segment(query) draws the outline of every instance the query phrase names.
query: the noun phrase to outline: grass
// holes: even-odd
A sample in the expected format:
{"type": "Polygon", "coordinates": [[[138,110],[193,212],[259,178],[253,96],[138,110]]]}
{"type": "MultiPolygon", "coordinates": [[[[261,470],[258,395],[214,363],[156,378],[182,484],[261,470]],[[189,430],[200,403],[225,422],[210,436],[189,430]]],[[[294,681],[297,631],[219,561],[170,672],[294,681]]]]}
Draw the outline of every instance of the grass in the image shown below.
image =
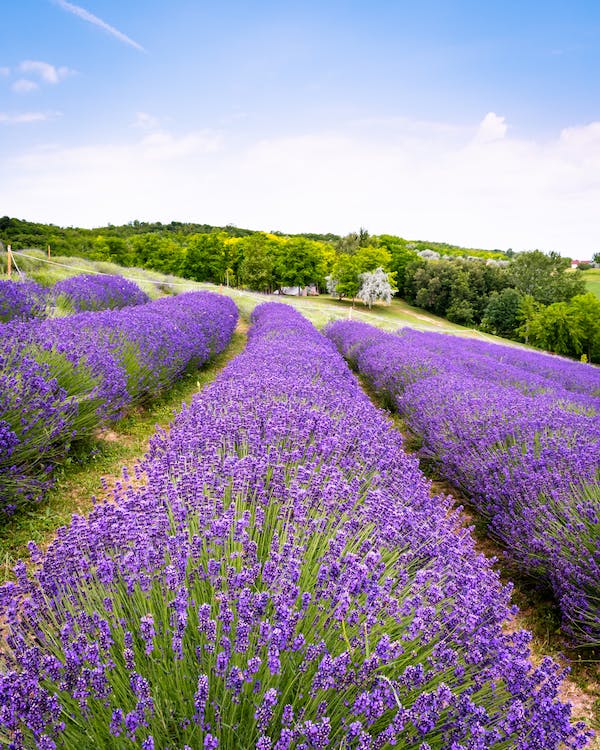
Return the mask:
{"type": "Polygon", "coordinates": [[[584,278],[586,285],[586,290],[590,292],[600,299],[600,269],[596,268],[584,272],[584,278]]]}
{"type": "Polygon", "coordinates": [[[127,466],[131,474],[133,465],[145,454],[150,439],[159,427],[166,428],[183,403],[189,403],[195,394],[214,379],[227,362],[243,350],[246,340],[246,324],[241,321],[228,348],[202,369],[188,374],[176,383],[171,390],[149,405],[136,409],[109,429],[105,429],[66,460],[56,471],[56,484],[42,503],[14,515],[0,530],[0,583],[12,578],[12,569],[17,560],[28,557],[27,543],[32,539],[43,549],[50,543],[58,528],[69,523],[73,514],[84,515],[93,507],[92,497],[110,496],[110,488],[121,479],[123,466],[127,466]]]}
{"type": "MultiPolygon", "coordinates": [[[[49,259],[43,251],[34,249],[12,252],[19,270],[26,276],[45,286],[50,286],[67,278],[81,274],[100,274],[121,275],[132,280],[153,299],[172,293],[186,290],[199,286],[195,283],[178,277],[167,275],[147,269],[127,268],[105,261],[94,261],[87,258],[54,256],[49,259]]],[[[5,274],[5,257],[0,256],[0,272],[5,274]]],[[[18,274],[15,270],[13,278],[18,278],[18,274]]]]}

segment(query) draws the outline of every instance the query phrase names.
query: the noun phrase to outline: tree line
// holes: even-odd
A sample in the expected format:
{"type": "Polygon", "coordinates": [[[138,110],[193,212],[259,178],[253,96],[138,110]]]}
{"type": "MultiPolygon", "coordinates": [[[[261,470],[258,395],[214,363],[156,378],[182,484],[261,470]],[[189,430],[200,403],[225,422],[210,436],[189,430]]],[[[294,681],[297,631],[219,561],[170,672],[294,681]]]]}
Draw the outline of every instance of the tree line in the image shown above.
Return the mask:
{"type": "Polygon", "coordinates": [[[466,249],[444,243],[412,241],[392,235],[371,236],[364,228],[342,237],[334,234],[285,235],[279,232],[259,232],[230,225],[225,227],[179,222],[166,224],[134,221],[128,224],[97,229],[63,228],[4,217],[0,219],[0,240],[12,243],[14,249],[51,245],[53,253],[141,267],[196,280],[243,287],[262,292],[273,292],[286,287],[313,287],[341,299],[361,299],[367,304],[387,299],[395,292],[415,306],[463,325],[477,328],[563,354],[600,362],[600,300],[585,292],[584,273],[570,270],[570,260],[555,253],[546,254],[538,250],[520,253],[466,249]],[[420,257],[424,250],[438,259],[430,260],[420,257]]]}

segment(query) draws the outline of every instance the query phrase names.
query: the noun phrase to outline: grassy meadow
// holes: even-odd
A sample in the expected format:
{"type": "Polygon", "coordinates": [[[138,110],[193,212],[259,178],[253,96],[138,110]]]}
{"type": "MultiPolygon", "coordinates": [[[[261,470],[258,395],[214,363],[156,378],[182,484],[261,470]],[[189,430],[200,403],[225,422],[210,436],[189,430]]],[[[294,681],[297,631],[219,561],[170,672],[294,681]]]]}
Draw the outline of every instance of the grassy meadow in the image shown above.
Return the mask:
{"type": "Polygon", "coordinates": [[[600,268],[590,269],[591,270],[586,271],[584,276],[586,284],[586,289],[600,299],[600,268]]]}

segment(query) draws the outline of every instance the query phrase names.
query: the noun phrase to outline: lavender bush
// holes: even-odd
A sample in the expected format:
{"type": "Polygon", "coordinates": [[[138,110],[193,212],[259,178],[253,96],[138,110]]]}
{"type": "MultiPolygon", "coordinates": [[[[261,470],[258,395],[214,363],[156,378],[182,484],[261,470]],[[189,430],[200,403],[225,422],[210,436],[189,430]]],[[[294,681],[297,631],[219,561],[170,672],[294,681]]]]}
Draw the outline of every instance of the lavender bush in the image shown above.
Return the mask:
{"type": "Polygon", "coordinates": [[[257,307],[247,349],[154,440],[134,479],[126,475],[112,502],[97,505],[89,518],[74,517],[43,556],[32,543],[32,571],[18,564],[15,581],[0,588],[0,617],[6,628],[0,684],[0,738],[5,748],[162,748],[255,748],[259,750],[408,747],[421,750],[532,749],[582,748],[587,742],[584,727],[569,725],[569,708],[556,699],[561,670],[549,658],[532,667],[525,633],[505,634],[501,627],[511,612],[509,594],[443,497],[432,497],[415,459],[403,453],[400,439],[383,414],[372,406],[333,347],[291,307],[270,303],[257,307]]]}
{"type": "Polygon", "coordinates": [[[70,312],[78,312],[120,308],[144,304],[150,301],[148,295],[144,292],[133,282],[123,277],[116,275],[82,274],[57,282],[53,288],[53,298],[56,305],[70,312]]]}
{"type": "Polygon", "coordinates": [[[470,497],[478,510],[489,523],[489,530],[507,547],[526,572],[550,583],[562,612],[564,628],[576,644],[600,644],[600,502],[600,369],[530,352],[438,334],[406,331],[399,335],[385,334],[362,323],[333,323],[327,334],[387,403],[404,415],[411,430],[423,439],[422,454],[436,463],[440,472],[470,497]]]}
{"type": "Polygon", "coordinates": [[[0,323],[12,320],[24,321],[45,316],[47,290],[31,280],[20,281],[2,280],[0,284],[0,323]]]}
{"type": "Polygon", "coordinates": [[[0,458],[0,491],[3,512],[12,512],[17,503],[40,498],[48,487],[53,466],[64,457],[73,441],[86,438],[101,425],[120,416],[130,406],[153,397],[173,383],[187,368],[200,366],[227,346],[236,324],[237,312],[234,302],[221,296],[202,292],[186,294],[123,310],[84,313],[32,323],[4,324],[0,343],[0,458]]]}

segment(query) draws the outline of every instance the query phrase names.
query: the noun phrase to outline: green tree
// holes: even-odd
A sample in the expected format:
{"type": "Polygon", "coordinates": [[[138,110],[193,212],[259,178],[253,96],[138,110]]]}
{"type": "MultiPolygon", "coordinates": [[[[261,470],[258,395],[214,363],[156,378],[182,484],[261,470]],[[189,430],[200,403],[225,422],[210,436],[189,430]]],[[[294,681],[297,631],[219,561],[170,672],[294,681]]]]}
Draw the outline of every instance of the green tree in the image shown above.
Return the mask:
{"type": "Polygon", "coordinates": [[[385,271],[389,271],[392,258],[391,253],[384,247],[371,244],[359,247],[356,253],[356,258],[359,270],[359,273],[372,272],[381,267],[385,271]]]}
{"type": "Polygon", "coordinates": [[[567,302],[558,302],[541,308],[535,316],[531,319],[529,327],[529,342],[535,346],[563,355],[577,355],[581,353],[583,332],[580,322],[567,302]]]}
{"type": "Polygon", "coordinates": [[[589,362],[600,362],[600,300],[594,295],[590,293],[575,296],[571,299],[569,305],[581,331],[580,337],[581,351],[574,351],[575,355],[585,353],[589,362]]]}
{"type": "Polygon", "coordinates": [[[309,240],[302,237],[294,237],[282,241],[277,251],[275,272],[278,286],[298,287],[302,288],[312,284],[319,285],[324,285],[324,278],[326,274],[325,256],[322,243],[309,240]]]}
{"type": "Polygon", "coordinates": [[[242,258],[239,268],[239,276],[242,283],[251,289],[264,292],[272,292],[276,285],[275,267],[276,253],[276,243],[265,234],[256,232],[247,237],[240,239],[238,246],[242,258]]]}
{"type": "Polygon", "coordinates": [[[416,251],[411,247],[407,241],[401,238],[390,235],[379,235],[377,238],[380,246],[384,248],[390,253],[391,259],[389,266],[391,270],[395,275],[396,282],[399,290],[402,294],[405,286],[407,266],[418,258],[416,251]]]}
{"type": "Polygon", "coordinates": [[[329,288],[340,300],[346,298],[355,300],[360,287],[360,270],[356,255],[341,255],[333,267],[331,275],[332,280],[329,288]]]}
{"type": "Polygon", "coordinates": [[[521,307],[523,300],[523,296],[517,289],[511,288],[505,288],[499,292],[493,291],[490,296],[487,304],[482,322],[484,328],[493,333],[500,336],[511,338],[515,337],[517,328],[519,327],[521,320],[521,307]]]}
{"type": "Polygon", "coordinates": [[[120,265],[126,266],[131,264],[132,258],[130,250],[126,241],[122,238],[117,236],[101,235],[96,236],[94,243],[94,249],[97,259],[113,262],[120,265]]]}
{"type": "Polygon", "coordinates": [[[132,236],[129,241],[132,258],[135,265],[162,272],[168,274],[185,275],[183,269],[184,249],[180,243],[169,237],[165,237],[155,232],[149,232],[132,236]]]}
{"type": "Polygon", "coordinates": [[[224,279],[227,262],[225,245],[218,233],[197,233],[189,236],[181,269],[184,276],[197,281],[209,281],[215,283],[221,283],[224,279]]]}
{"type": "Polygon", "coordinates": [[[580,271],[571,271],[569,261],[556,253],[546,254],[538,250],[521,253],[514,258],[510,267],[512,285],[524,295],[528,295],[542,304],[547,305],[557,302],[570,300],[574,295],[585,293],[585,283],[580,271]]]}

